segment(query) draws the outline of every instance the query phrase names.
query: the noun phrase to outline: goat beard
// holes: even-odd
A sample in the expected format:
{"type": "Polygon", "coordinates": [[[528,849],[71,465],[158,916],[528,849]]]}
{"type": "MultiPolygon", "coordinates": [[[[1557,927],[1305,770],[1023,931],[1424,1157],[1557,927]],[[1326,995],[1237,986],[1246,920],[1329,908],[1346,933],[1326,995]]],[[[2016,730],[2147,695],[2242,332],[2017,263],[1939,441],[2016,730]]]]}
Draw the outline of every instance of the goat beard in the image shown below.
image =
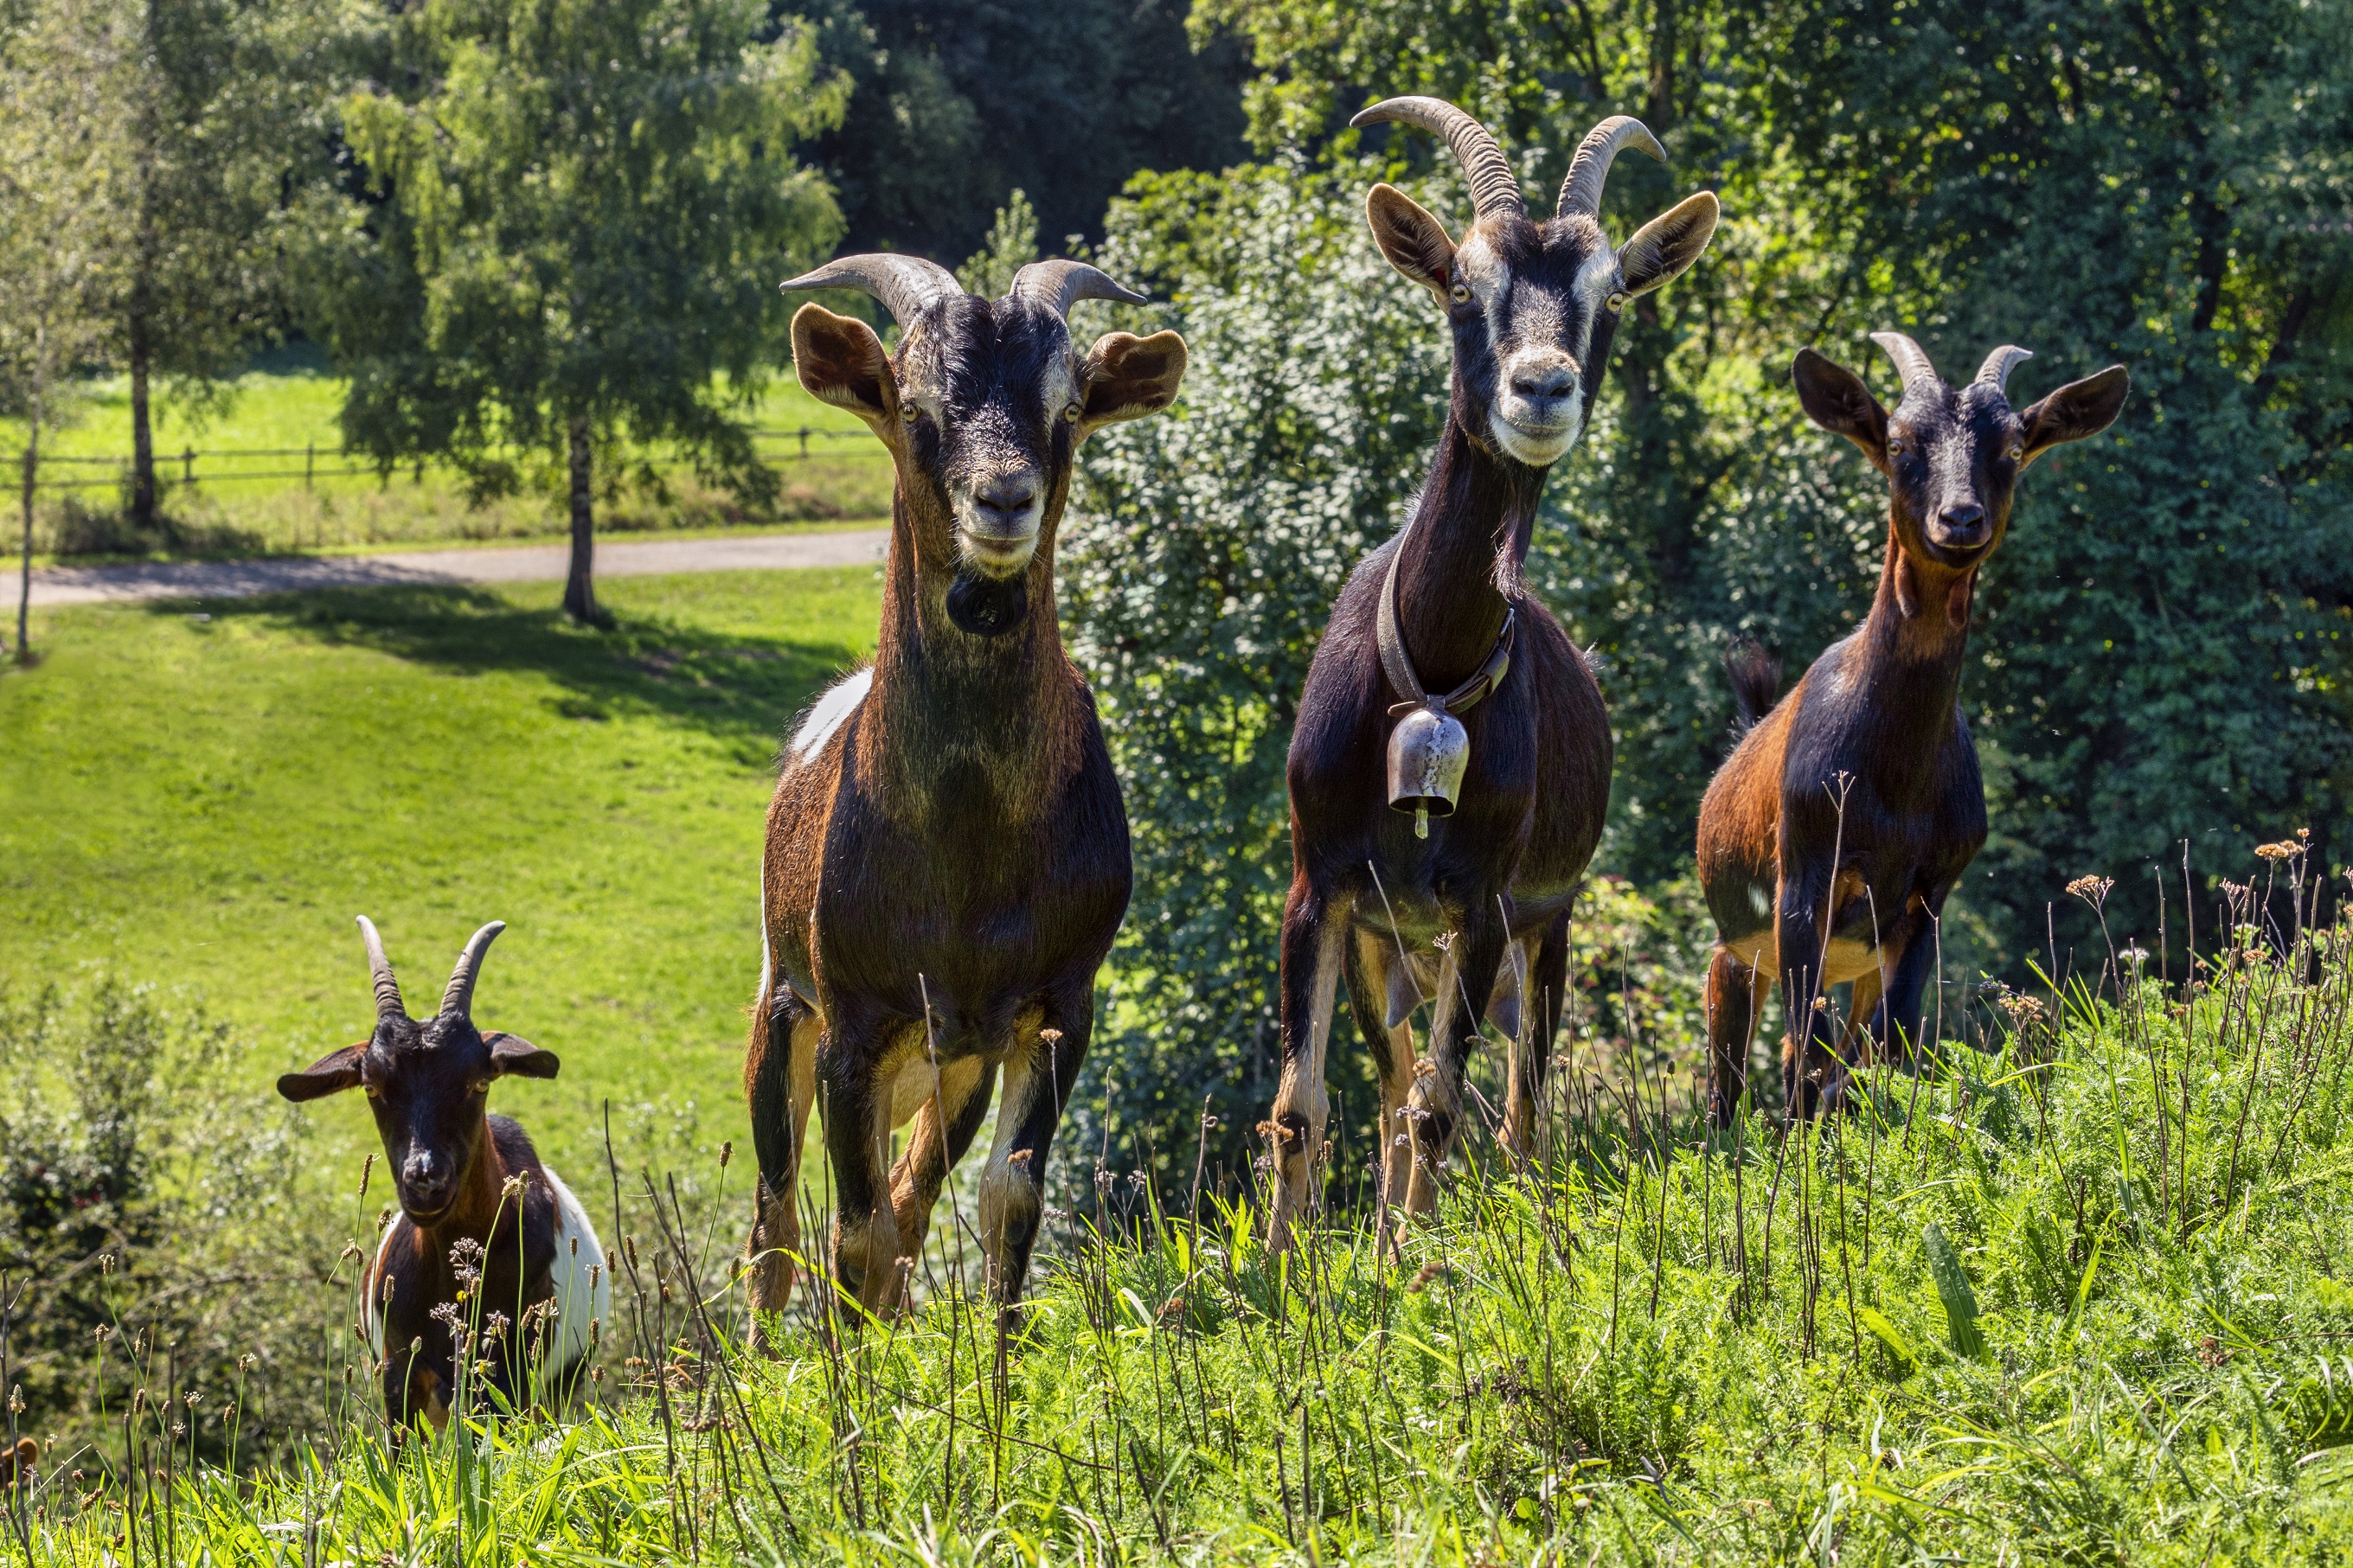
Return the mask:
{"type": "Polygon", "coordinates": [[[1026,572],[1006,579],[990,578],[973,572],[960,572],[945,595],[945,607],[952,623],[965,634],[986,638],[997,637],[1017,627],[1027,618],[1029,609],[1026,572]]]}

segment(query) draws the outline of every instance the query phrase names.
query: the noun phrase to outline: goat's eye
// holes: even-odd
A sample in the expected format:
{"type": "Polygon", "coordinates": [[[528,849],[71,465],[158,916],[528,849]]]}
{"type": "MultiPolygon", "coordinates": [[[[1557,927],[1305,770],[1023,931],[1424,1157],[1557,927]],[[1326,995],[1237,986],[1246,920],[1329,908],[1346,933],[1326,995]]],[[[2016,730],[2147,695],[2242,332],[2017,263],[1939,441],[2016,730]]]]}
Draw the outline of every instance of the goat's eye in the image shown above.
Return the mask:
{"type": "Polygon", "coordinates": [[[2020,460],[2023,455],[2022,444],[2013,442],[2005,454],[2007,459],[2014,463],[2020,460]]]}
{"type": "Polygon", "coordinates": [[[1630,297],[1623,291],[1614,291],[1609,294],[1605,301],[1606,308],[1613,313],[1621,312],[1630,297]]]}
{"type": "Polygon", "coordinates": [[[1905,442],[1899,437],[1891,437],[1886,444],[1886,453],[1891,458],[1902,455],[1905,449],[1905,442]]]}
{"type": "Polygon", "coordinates": [[[364,1094],[372,1100],[381,1098],[382,1091],[380,1086],[371,1083],[364,1083],[363,1087],[364,1094]]]}
{"type": "Polygon", "coordinates": [[[1449,296],[1452,302],[1459,304],[1468,303],[1472,298],[1472,290],[1465,283],[1457,282],[1449,289],[1449,296]]]}
{"type": "Polygon", "coordinates": [[[918,418],[919,408],[911,402],[901,404],[901,417],[905,423],[912,424],[918,418]]]}
{"type": "Polygon", "coordinates": [[[1067,405],[1062,414],[1065,419],[1074,423],[1082,417],[1084,410],[1083,401],[1075,399],[1067,405]]]}

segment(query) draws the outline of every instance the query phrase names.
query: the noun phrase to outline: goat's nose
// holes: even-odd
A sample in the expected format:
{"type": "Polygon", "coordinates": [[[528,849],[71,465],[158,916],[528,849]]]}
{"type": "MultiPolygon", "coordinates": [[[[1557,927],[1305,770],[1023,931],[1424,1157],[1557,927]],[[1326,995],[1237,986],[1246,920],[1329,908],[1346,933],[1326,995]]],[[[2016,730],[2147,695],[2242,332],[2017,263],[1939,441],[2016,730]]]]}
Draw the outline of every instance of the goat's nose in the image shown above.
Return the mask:
{"type": "Polygon", "coordinates": [[[1025,473],[998,475],[981,487],[976,494],[976,501],[984,510],[1011,518],[1027,510],[1035,500],[1036,488],[1032,477],[1025,473]]]}
{"type": "Polygon", "coordinates": [[[1972,500],[1946,505],[1938,510],[1936,519],[1940,531],[1964,538],[1973,538],[1981,531],[1985,521],[1984,508],[1972,500]]]}
{"type": "Polygon", "coordinates": [[[1567,396],[1575,384],[1575,367],[1564,361],[1556,360],[1534,364],[1514,365],[1511,377],[1511,388],[1516,394],[1525,398],[1549,400],[1567,396]]]}

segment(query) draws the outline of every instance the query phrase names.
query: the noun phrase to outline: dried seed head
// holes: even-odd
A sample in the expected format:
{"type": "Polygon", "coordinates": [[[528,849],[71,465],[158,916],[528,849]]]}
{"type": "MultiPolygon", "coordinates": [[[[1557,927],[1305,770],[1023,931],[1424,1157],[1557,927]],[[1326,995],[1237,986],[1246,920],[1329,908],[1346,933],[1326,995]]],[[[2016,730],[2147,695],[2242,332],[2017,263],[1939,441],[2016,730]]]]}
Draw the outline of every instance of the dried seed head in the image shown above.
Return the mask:
{"type": "Polygon", "coordinates": [[[723,1171],[726,1169],[732,1158],[733,1148],[732,1141],[723,1142],[720,1152],[719,1162],[720,1167],[723,1171]]]}
{"type": "Polygon", "coordinates": [[[2083,899],[2097,907],[2114,886],[2113,879],[2086,875],[2074,879],[2067,884],[2066,890],[2070,895],[2083,899]]]}
{"type": "Polygon", "coordinates": [[[2258,846],[2254,852],[2259,858],[2270,862],[2284,861],[2305,853],[2305,846],[2293,841],[2280,841],[2258,846]]]}

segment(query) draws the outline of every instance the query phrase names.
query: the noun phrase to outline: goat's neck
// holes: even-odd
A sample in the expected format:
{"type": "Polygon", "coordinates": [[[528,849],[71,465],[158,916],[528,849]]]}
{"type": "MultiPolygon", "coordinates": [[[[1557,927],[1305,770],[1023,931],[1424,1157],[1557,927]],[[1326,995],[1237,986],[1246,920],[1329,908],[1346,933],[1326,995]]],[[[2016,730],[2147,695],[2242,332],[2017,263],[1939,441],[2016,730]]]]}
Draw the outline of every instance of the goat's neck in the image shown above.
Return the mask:
{"type": "Polygon", "coordinates": [[[881,784],[892,807],[929,818],[942,801],[968,808],[976,769],[1005,807],[1046,799],[1055,781],[1077,763],[1060,703],[1064,683],[1055,678],[1067,665],[1057,622],[1051,544],[1067,480],[1050,495],[1038,548],[1021,579],[1029,610],[1020,625],[995,637],[977,637],[955,626],[946,610],[946,595],[955,580],[954,562],[923,559],[903,492],[897,498],[873,680],[859,737],[861,769],[881,784]]]}
{"type": "Polygon", "coordinates": [[[1884,756],[1894,762],[1925,759],[1950,725],[1968,645],[1968,626],[1976,567],[1964,572],[1908,559],[1892,530],[1873,606],[1854,644],[1862,664],[1854,673],[1870,700],[1884,756]]]}
{"type": "Polygon", "coordinates": [[[1506,593],[1516,589],[1546,471],[1526,467],[1493,451],[1467,434],[1459,417],[1451,417],[1402,549],[1398,574],[1398,621],[1407,648],[1425,688],[1440,694],[1474,674],[1492,650],[1505,621],[1506,593]]]}

